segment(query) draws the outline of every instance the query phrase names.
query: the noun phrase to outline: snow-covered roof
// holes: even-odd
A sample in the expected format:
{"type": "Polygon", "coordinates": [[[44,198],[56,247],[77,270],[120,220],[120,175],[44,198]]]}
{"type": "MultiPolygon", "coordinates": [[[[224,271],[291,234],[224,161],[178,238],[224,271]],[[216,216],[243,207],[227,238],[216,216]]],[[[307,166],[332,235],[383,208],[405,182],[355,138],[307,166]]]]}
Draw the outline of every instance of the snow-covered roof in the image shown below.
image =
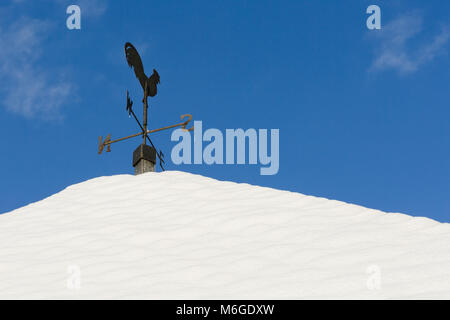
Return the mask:
{"type": "Polygon", "coordinates": [[[61,192],[41,201],[0,216],[0,298],[35,298],[84,299],[97,298],[196,299],[269,299],[360,298],[364,299],[395,298],[450,298],[450,225],[423,218],[394,213],[387,213],[337,201],[251,185],[219,181],[201,176],[175,171],[149,173],[138,176],[122,175],[97,178],[71,186],[61,192]]]}

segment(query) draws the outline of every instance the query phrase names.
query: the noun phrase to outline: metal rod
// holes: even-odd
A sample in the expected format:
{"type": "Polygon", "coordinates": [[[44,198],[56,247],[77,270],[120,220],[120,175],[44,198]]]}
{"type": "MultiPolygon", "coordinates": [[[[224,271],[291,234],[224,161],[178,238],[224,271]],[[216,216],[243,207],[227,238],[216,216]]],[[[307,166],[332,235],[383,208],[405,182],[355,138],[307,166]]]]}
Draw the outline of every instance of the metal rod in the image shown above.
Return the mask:
{"type": "MultiPolygon", "coordinates": [[[[144,101],[143,120],[143,132],[147,132],[147,118],[148,102],[148,98],[147,100],[148,94],[148,81],[147,79],[145,83],[144,96],[144,101]]],[[[146,143],[146,137],[144,134],[143,141],[144,146],[146,143]]]]}
{"type": "MultiPolygon", "coordinates": [[[[156,129],[151,130],[147,130],[146,135],[164,130],[170,129],[175,127],[182,126],[186,124],[186,122],[181,122],[183,123],[180,123],[164,127],[156,129]]],[[[104,143],[105,146],[110,144],[125,140],[131,138],[139,136],[144,134],[144,132],[139,132],[141,133],[138,133],[121,138],[107,142],[104,143]]],[[[148,138],[150,142],[150,138],[148,136],[148,138]]],[[[151,143],[153,147],[153,143],[151,143]]]]}
{"type": "MultiPolygon", "coordinates": [[[[130,111],[140,127],[143,131],[139,133],[131,135],[111,141],[109,134],[106,140],[99,148],[99,154],[105,146],[108,146],[108,152],[110,151],[109,146],[113,143],[121,141],[141,135],[143,135],[144,145],[147,138],[151,145],[156,151],[156,149],[149,136],[147,135],[149,134],[169,129],[181,126],[185,131],[193,131],[194,127],[189,128],[191,129],[186,129],[187,124],[192,120],[192,116],[188,114],[182,115],[181,119],[188,117],[188,120],[180,123],[160,128],[151,130],[146,130],[146,126],[142,127],[133,110],[130,107],[130,111]]],[[[160,161],[160,165],[163,171],[165,170],[161,163],[165,163],[160,153],[156,152],[156,154],[160,161]]],[[[146,104],[144,102],[144,111],[146,104]]],[[[100,142],[101,144],[101,137],[100,142]]]]}
{"type": "Polygon", "coordinates": [[[110,144],[125,140],[131,138],[136,137],[144,134],[142,133],[144,132],[142,132],[135,134],[131,135],[121,138],[107,142],[104,143],[105,146],[110,144]]]}
{"type": "MultiPolygon", "coordinates": [[[[142,133],[144,133],[144,129],[142,125],[140,123],[137,117],[132,109],[130,109],[130,111],[137,122],[142,131],[142,133]]],[[[146,136],[146,137],[151,145],[156,151],[156,148],[147,133],[146,136]]],[[[164,164],[164,160],[162,160],[161,155],[157,153],[157,155],[160,161],[160,165],[163,171],[164,171],[164,169],[161,164],[161,160],[164,164]]]]}
{"type": "MultiPolygon", "coordinates": [[[[132,109],[130,110],[133,116],[137,122],[143,133],[144,133],[144,129],[142,125],[140,123],[137,117],[132,109]]],[[[150,136],[149,138],[147,134],[147,138],[150,144],[154,147],[154,146],[150,138],[150,136]]]]}
{"type": "Polygon", "coordinates": [[[184,122],[182,123],[180,123],[164,127],[156,129],[150,130],[147,131],[147,134],[158,132],[164,130],[170,129],[175,127],[182,126],[186,123],[184,122]]]}

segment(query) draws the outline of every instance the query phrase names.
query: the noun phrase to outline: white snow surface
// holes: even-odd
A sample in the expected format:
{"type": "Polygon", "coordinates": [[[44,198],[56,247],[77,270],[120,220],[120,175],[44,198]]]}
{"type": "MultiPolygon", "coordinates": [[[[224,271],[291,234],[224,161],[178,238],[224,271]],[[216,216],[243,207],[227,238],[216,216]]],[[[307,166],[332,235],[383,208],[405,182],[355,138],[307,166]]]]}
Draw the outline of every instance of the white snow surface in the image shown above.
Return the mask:
{"type": "Polygon", "coordinates": [[[268,188],[222,181],[177,171],[149,173],[138,176],[120,175],[97,178],[73,185],[50,197],[0,216],[0,299],[417,299],[450,298],[450,224],[396,213],[387,213],[337,201],[268,188]]]}

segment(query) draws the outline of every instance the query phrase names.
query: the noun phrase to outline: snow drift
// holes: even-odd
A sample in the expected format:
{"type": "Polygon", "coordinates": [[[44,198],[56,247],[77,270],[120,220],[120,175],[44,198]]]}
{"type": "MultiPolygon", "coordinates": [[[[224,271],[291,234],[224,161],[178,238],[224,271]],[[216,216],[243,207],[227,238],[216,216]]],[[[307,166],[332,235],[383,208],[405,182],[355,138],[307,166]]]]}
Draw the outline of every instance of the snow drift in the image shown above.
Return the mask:
{"type": "Polygon", "coordinates": [[[387,213],[341,202],[273,189],[221,181],[181,172],[148,173],[139,176],[123,175],[96,178],[67,188],[61,192],[41,201],[0,216],[0,299],[30,298],[87,299],[97,298],[200,299],[247,299],[360,298],[364,299],[395,298],[450,298],[450,225],[423,218],[415,218],[402,214],[387,213]]]}

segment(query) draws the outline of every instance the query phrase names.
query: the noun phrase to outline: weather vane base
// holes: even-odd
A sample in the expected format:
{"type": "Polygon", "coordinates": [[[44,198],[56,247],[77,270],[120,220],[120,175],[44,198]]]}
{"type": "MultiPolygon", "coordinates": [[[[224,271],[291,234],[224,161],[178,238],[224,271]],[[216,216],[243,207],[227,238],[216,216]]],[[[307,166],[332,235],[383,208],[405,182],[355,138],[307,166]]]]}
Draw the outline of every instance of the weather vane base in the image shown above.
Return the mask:
{"type": "Polygon", "coordinates": [[[156,154],[156,149],[148,145],[141,144],[133,153],[133,166],[135,169],[135,175],[137,175],[148,172],[155,172],[156,154]]]}

